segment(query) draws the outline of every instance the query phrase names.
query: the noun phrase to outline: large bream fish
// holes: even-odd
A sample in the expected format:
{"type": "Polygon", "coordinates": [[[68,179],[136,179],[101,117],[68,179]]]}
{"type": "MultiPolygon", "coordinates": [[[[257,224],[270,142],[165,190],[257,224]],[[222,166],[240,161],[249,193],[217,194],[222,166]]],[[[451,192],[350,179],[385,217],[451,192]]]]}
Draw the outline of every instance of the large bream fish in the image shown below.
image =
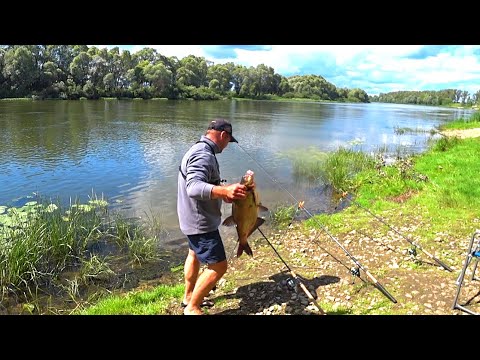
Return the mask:
{"type": "Polygon", "coordinates": [[[247,187],[247,195],[245,199],[237,200],[232,201],[232,215],[225,219],[222,224],[226,226],[231,226],[235,224],[238,236],[239,243],[237,251],[237,257],[241,256],[244,251],[250,256],[253,256],[252,251],[247,241],[248,237],[261,225],[264,223],[265,219],[258,217],[258,211],[268,211],[268,209],[261,204],[259,198],[258,191],[253,187],[254,183],[254,172],[248,169],[240,182],[247,187]]]}

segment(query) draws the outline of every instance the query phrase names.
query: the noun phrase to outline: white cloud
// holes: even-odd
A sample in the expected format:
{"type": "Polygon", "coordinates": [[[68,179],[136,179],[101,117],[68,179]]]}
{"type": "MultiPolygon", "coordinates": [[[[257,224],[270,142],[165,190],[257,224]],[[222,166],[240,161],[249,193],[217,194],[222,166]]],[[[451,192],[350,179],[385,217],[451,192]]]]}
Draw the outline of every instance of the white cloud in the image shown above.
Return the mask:
{"type": "MultiPolygon", "coordinates": [[[[278,73],[284,76],[314,74],[322,76],[336,86],[349,88],[360,87],[371,95],[401,90],[440,90],[448,88],[457,88],[461,84],[460,90],[466,90],[473,94],[480,89],[480,46],[444,46],[400,45],[271,45],[268,50],[249,50],[242,48],[235,48],[228,57],[212,57],[215,52],[200,45],[135,45],[128,48],[133,53],[144,47],[151,47],[164,56],[176,56],[180,59],[189,55],[203,57],[217,64],[231,62],[248,67],[263,64],[271,67],[278,73]]],[[[223,46],[216,46],[217,50],[223,46]]]]}

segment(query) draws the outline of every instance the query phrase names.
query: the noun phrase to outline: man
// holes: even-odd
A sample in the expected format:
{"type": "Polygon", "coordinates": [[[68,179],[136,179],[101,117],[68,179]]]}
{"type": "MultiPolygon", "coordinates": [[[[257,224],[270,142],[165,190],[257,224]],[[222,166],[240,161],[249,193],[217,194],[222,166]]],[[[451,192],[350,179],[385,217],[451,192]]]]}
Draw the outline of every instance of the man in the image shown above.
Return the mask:
{"type": "Polygon", "coordinates": [[[184,265],[185,289],[183,301],[185,315],[203,315],[201,308],[202,301],[225,273],[227,269],[227,261],[223,243],[218,228],[221,222],[221,210],[222,200],[230,203],[236,199],[245,199],[247,188],[239,183],[222,186],[219,167],[215,154],[220,153],[227,147],[230,142],[239,142],[233,137],[231,123],[223,119],[215,119],[210,123],[206,132],[184,155],[179,168],[178,181],[177,211],[181,231],[187,236],[189,244],[189,251],[184,265]],[[207,268],[199,275],[200,264],[206,264],[207,268]]]}

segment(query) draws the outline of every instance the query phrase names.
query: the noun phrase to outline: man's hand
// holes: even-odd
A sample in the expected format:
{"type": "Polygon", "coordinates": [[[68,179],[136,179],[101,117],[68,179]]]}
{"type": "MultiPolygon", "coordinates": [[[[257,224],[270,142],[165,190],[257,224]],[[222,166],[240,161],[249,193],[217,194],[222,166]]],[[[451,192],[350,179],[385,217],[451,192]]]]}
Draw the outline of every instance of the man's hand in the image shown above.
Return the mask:
{"type": "Polygon", "coordinates": [[[226,193],[224,198],[227,202],[231,202],[234,200],[241,199],[245,199],[246,197],[246,193],[247,189],[246,186],[239,183],[235,183],[230,185],[224,186],[226,193]]]}
{"type": "Polygon", "coordinates": [[[212,190],[212,199],[222,198],[225,202],[230,203],[234,200],[241,200],[246,198],[247,190],[246,186],[239,183],[227,185],[214,186],[212,190]]]}

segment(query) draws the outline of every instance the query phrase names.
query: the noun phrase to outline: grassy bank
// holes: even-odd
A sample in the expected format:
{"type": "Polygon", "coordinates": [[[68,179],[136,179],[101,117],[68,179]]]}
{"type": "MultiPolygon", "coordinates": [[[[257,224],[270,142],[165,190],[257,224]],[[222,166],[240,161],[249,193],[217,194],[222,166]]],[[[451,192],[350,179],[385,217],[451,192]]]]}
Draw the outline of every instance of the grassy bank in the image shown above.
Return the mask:
{"type": "MultiPolygon", "coordinates": [[[[480,164],[477,159],[480,152],[480,138],[438,137],[425,153],[396,159],[388,165],[383,162],[381,153],[375,157],[343,148],[331,153],[319,153],[312,149],[292,157],[295,173],[319,184],[326,184],[337,190],[333,201],[350,205],[338,213],[317,215],[299,223],[290,231],[288,224],[297,211],[292,207],[280,207],[271,213],[271,224],[278,229],[268,236],[290,265],[295,264],[297,273],[314,278],[329,273],[333,265],[320,268],[325,254],[316,254],[311,244],[332,245],[328,250],[339,250],[321,230],[325,228],[345,245],[397,297],[415,294],[402,280],[409,275],[419,276],[425,283],[412,282],[416,289],[427,289],[432,284],[448,284],[447,296],[438,302],[447,303],[452,301],[455,274],[440,271],[423,260],[403,255],[393,262],[386,254],[375,254],[365,245],[366,237],[358,234],[363,233],[378,240],[381,232],[389,234],[380,240],[388,239],[393,252],[406,251],[408,244],[375,218],[372,213],[394,229],[398,229],[457,271],[463,259],[466,242],[480,222],[480,164]]],[[[168,282],[156,275],[158,281],[134,286],[132,292],[119,280],[119,291],[98,291],[83,302],[79,293],[87,287],[100,289],[102,282],[122,275],[112,265],[112,259],[94,251],[99,244],[113,243],[129,261],[145,268],[145,262],[158,256],[154,249],[155,239],[146,235],[142,228],[110,214],[103,199],[93,199],[87,204],[74,203],[67,207],[38,199],[18,208],[0,206],[0,283],[2,296],[13,295],[23,300],[25,312],[39,313],[35,296],[47,288],[55,288],[54,293],[68,295],[75,306],[68,314],[177,314],[183,291],[182,266],[170,269],[171,277],[168,282]]],[[[257,233],[251,237],[255,258],[241,257],[228,271],[217,291],[214,309],[208,310],[227,314],[235,312],[239,305],[231,301],[237,288],[243,307],[248,308],[247,300],[252,299],[251,311],[255,312],[267,285],[265,279],[278,272],[282,265],[257,233]],[[249,285],[241,284],[247,278],[249,285]]],[[[417,311],[421,313],[422,305],[403,297],[395,306],[368,282],[352,284],[342,279],[335,294],[323,286],[318,302],[328,314],[406,314],[417,311]],[[346,294],[350,298],[348,306],[336,301],[346,294]]],[[[480,128],[480,115],[447,124],[443,129],[467,129],[480,128]]],[[[278,296],[286,293],[275,289],[274,296],[266,306],[269,312],[274,313],[278,296]]],[[[344,260],[341,276],[350,265],[344,260]]]]}
{"type": "MultiPolygon", "coordinates": [[[[323,256],[306,256],[308,244],[320,239],[311,232],[320,232],[320,226],[328,229],[329,233],[338,238],[343,238],[356,255],[362,248],[361,242],[354,244],[358,237],[351,237],[355,230],[376,235],[383,226],[372,214],[379,218],[391,227],[407,233],[409,238],[422,244],[422,248],[431,250],[442,261],[458,270],[462,262],[466,242],[480,222],[480,184],[478,155],[480,151],[480,142],[478,138],[463,139],[442,137],[431,144],[430,149],[423,154],[397,159],[393,164],[385,165],[379,157],[372,159],[361,154],[342,149],[329,155],[309,153],[308,158],[296,162],[296,170],[323,184],[327,183],[337,189],[339,202],[348,202],[350,206],[338,213],[317,215],[297,225],[295,232],[288,235],[289,239],[300,239],[300,248],[292,248],[277,234],[272,235],[272,241],[284,255],[289,250],[291,257],[287,260],[301,266],[302,273],[315,275],[318,271],[313,270],[323,256]]],[[[421,310],[418,304],[408,299],[416,293],[400,280],[411,272],[425,279],[425,289],[432,284],[454,286],[455,273],[441,272],[427,263],[410,257],[406,264],[400,267],[376,262],[373,267],[378,267],[374,275],[380,279],[390,271],[396,271],[389,286],[397,285],[400,296],[406,295],[398,309],[367,282],[354,285],[342,284],[341,293],[359,293],[370,290],[352,302],[351,307],[343,307],[323,299],[319,300],[321,307],[330,314],[406,314],[421,310]]],[[[82,314],[171,314],[171,306],[178,306],[183,292],[181,271],[177,268],[178,284],[170,286],[163,285],[124,296],[111,296],[94,307],[82,309],[82,314]]],[[[278,271],[278,265],[263,272],[259,270],[268,263],[275,263],[275,257],[267,246],[256,246],[257,259],[244,258],[226,273],[223,293],[227,294],[240,286],[241,279],[249,278],[249,282],[244,299],[251,297],[257,283],[259,289],[264,286],[266,277],[278,271]]],[[[450,129],[480,128],[480,117],[476,113],[472,118],[459,120],[445,125],[450,129]]],[[[271,217],[279,224],[289,220],[295,208],[279,208],[271,217]]],[[[215,300],[217,310],[223,308],[228,314],[228,305],[224,295],[215,300]]],[[[377,255],[367,252],[358,258],[365,262],[377,255]]],[[[438,302],[444,304],[454,298],[450,288],[447,296],[438,302]]],[[[327,291],[325,298],[333,297],[327,291]]],[[[402,243],[403,239],[397,237],[396,241],[402,243]]],[[[327,238],[322,246],[328,243],[327,238]]]]}
{"type": "MultiPolygon", "coordinates": [[[[402,215],[396,218],[399,220],[406,216],[421,215],[423,221],[427,221],[432,224],[429,228],[418,228],[418,236],[429,239],[432,233],[440,231],[448,231],[464,236],[472,231],[473,221],[479,216],[478,211],[480,203],[480,179],[477,175],[480,170],[480,163],[478,159],[480,144],[478,138],[463,139],[443,137],[433,143],[426,153],[399,160],[395,164],[362,172],[355,176],[353,181],[357,190],[353,193],[355,201],[373,211],[384,212],[401,211],[402,215]]],[[[339,227],[348,222],[352,226],[358,222],[362,222],[362,217],[358,217],[358,205],[336,215],[324,215],[320,216],[325,223],[334,223],[339,227]]],[[[444,128],[453,129],[463,129],[480,127],[480,116],[475,115],[470,119],[462,119],[448,124],[444,128]]],[[[395,214],[389,217],[395,218],[395,214]]]]}
{"type": "Polygon", "coordinates": [[[104,281],[116,275],[110,266],[110,260],[114,255],[125,257],[127,262],[141,264],[156,257],[156,243],[154,238],[146,236],[143,227],[127,221],[119,215],[108,211],[108,204],[106,200],[94,196],[88,203],[72,202],[67,206],[62,206],[59,200],[52,201],[38,197],[19,207],[0,206],[0,300],[16,298],[23,298],[27,305],[36,303],[40,294],[52,293],[63,294],[74,299],[82,289],[99,281],[104,281]],[[74,274],[61,281],[60,277],[66,273],[74,274]],[[102,254],[102,249],[108,249],[108,254],[102,254]]]}

